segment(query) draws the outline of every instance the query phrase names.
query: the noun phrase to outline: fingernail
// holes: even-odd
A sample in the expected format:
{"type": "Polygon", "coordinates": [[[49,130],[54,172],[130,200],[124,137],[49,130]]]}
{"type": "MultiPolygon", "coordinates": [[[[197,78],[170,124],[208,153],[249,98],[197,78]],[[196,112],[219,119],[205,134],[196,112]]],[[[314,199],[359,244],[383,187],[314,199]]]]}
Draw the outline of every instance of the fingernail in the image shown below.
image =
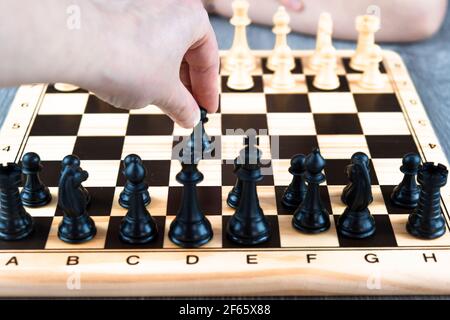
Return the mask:
{"type": "Polygon", "coordinates": [[[289,9],[297,11],[301,10],[303,8],[303,4],[302,0],[283,0],[283,4],[289,8],[289,9]]]}

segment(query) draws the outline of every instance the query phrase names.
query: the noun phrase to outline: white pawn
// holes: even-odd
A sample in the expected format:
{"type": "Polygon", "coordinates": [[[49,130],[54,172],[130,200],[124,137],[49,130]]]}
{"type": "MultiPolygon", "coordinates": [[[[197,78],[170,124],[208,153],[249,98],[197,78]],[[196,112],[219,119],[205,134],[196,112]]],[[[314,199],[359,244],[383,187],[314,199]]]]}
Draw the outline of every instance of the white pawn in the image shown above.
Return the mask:
{"type": "Polygon", "coordinates": [[[380,20],[378,16],[372,15],[364,15],[356,17],[356,28],[359,34],[358,35],[357,47],[355,52],[351,59],[350,64],[352,69],[360,71],[364,71],[364,68],[367,63],[368,52],[372,48],[375,43],[375,34],[380,28],[380,20]]]}
{"type": "Polygon", "coordinates": [[[244,91],[249,90],[254,87],[254,82],[250,70],[246,68],[242,61],[239,61],[235,68],[231,72],[230,76],[228,78],[227,83],[227,87],[231,89],[239,91],[244,91]]]}
{"type": "Polygon", "coordinates": [[[360,86],[367,89],[379,89],[384,87],[384,80],[379,68],[380,63],[382,60],[382,49],[377,45],[375,45],[369,50],[368,55],[367,64],[361,77],[359,83],[360,86]]]}
{"type": "Polygon", "coordinates": [[[272,80],[271,84],[272,88],[279,89],[290,89],[295,87],[296,82],[291,70],[290,56],[281,54],[278,58],[278,61],[272,80]]]}
{"type": "Polygon", "coordinates": [[[232,4],[233,12],[233,16],[230,21],[231,24],[235,26],[234,38],[232,46],[224,62],[224,68],[229,71],[232,71],[238,64],[250,70],[254,70],[256,67],[256,60],[249,47],[247,39],[246,28],[251,22],[248,16],[249,3],[245,0],[234,0],[232,4]]]}
{"type": "Polygon", "coordinates": [[[318,71],[320,67],[321,63],[321,50],[325,47],[332,46],[332,41],[333,23],[332,18],[330,14],[326,12],[320,14],[318,25],[317,35],[316,42],[316,47],[314,52],[309,62],[309,68],[314,71],[318,71]]]}
{"type": "Polygon", "coordinates": [[[289,15],[284,7],[280,6],[274,16],[273,19],[274,26],[272,30],[276,37],[275,45],[273,50],[271,54],[268,59],[267,66],[269,70],[275,71],[279,62],[281,55],[285,59],[289,60],[289,66],[290,70],[295,69],[295,60],[293,56],[291,48],[287,45],[287,35],[291,32],[291,28],[289,27],[290,19],[289,15]]]}
{"type": "Polygon", "coordinates": [[[320,67],[318,72],[314,78],[313,83],[314,87],[324,90],[332,90],[337,89],[340,85],[339,77],[336,72],[336,68],[337,64],[336,59],[336,51],[333,46],[324,47],[321,51],[321,59],[322,63],[320,67]]]}

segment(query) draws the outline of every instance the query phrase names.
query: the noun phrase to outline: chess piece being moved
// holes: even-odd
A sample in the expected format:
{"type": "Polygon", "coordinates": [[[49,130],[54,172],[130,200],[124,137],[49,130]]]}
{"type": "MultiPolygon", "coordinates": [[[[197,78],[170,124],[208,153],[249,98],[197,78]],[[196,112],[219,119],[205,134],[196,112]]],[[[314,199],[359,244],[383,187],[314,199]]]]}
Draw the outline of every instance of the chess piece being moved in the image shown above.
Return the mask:
{"type": "Polygon", "coordinates": [[[22,161],[22,172],[26,178],[25,183],[20,195],[23,205],[31,207],[38,207],[43,206],[47,204],[51,201],[52,197],[48,188],[42,182],[39,176],[39,172],[43,169],[42,168],[39,155],[33,152],[29,152],[23,156],[22,161]]]}
{"type": "Polygon", "coordinates": [[[274,48],[271,54],[268,59],[267,64],[267,68],[273,71],[276,71],[279,64],[280,59],[283,60],[286,69],[291,70],[295,68],[295,61],[291,50],[287,43],[287,35],[291,32],[291,28],[289,27],[290,19],[289,15],[284,7],[280,6],[274,16],[273,19],[274,26],[272,30],[276,36],[276,40],[274,48]]]}
{"type": "Polygon", "coordinates": [[[234,90],[239,91],[246,91],[252,89],[254,86],[254,81],[250,69],[248,69],[242,61],[238,61],[233,69],[232,69],[227,81],[227,87],[234,90]]]}
{"type": "Polygon", "coordinates": [[[121,222],[119,234],[121,241],[132,244],[141,244],[150,242],[156,238],[158,230],[155,222],[146,208],[146,201],[149,198],[145,197],[148,186],[144,181],[147,173],[145,168],[139,158],[134,157],[134,155],[128,156],[129,160],[123,173],[127,179],[127,184],[129,184],[128,207],[128,212],[121,222]]]}
{"type": "Polygon", "coordinates": [[[200,107],[201,116],[200,121],[194,128],[188,141],[189,148],[195,148],[197,153],[201,151],[202,156],[208,153],[212,152],[213,146],[210,138],[207,134],[205,128],[205,124],[209,121],[206,109],[200,107]]]}
{"type": "Polygon", "coordinates": [[[416,208],[419,200],[420,188],[416,182],[416,176],[418,172],[421,160],[419,155],[415,153],[407,153],[403,158],[403,163],[400,169],[404,176],[400,184],[395,187],[391,195],[391,200],[395,205],[406,208],[416,208]]]}
{"type": "Polygon", "coordinates": [[[421,186],[421,190],[418,205],[410,215],[406,227],[407,231],[412,235],[419,238],[430,239],[434,239],[442,236],[446,232],[445,221],[442,212],[440,202],[441,198],[440,189],[447,183],[448,171],[446,167],[441,164],[435,165],[432,163],[425,163],[419,168],[418,177],[418,181],[421,186]]]}
{"type": "MultiPolygon", "coordinates": [[[[127,180],[124,187],[123,191],[119,194],[119,205],[126,209],[130,208],[131,198],[134,193],[140,193],[143,198],[144,204],[146,206],[151,202],[151,198],[148,189],[148,185],[143,181],[140,183],[135,183],[131,181],[127,180]]],[[[143,167],[141,158],[135,154],[131,154],[126,156],[124,160],[124,166],[123,175],[127,176],[125,173],[130,165],[136,166],[136,163],[143,167]]]]}
{"type": "Polygon", "coordinates": [[[260,206],[257,191],[257,183],[263,179],[261,172],[261,152],[257,146],[253,143],[249,143],[240,153],[239,160],[240,165],[237,171],[238,178],[242,181],[242,191],[239,206],[228,222],[226,232],[228,239],[236,243],[244,245],[256,245],[268,241],[271,234],[270,226],[260,206]]]}
{"type": "Polygon", "coordinates": [[[351,57],[350,66],[353,70],[364,71],[366,64],[367,66],[369,53],[371,49],[375,43],[375,34],[380,28],[380,17],[373,15],[363,15],[356,18],[356,29],[358,32],[358,36],[357,47],[355,52],[353,56],[351,57]]]}
{"type": "Polygon", "coordinates": [[[307,156],[306,161],[306,171],[305,178],[308,184],[307,191],[304,199],[294,213],[292,223],[295,228],[306,233],[317,233],[325,231],[330,228],[330,220],[328,211],[324,207],[320,197],[319,184],[325,181],[325,176],[322,172],[325,166],[325,161],[321,155],[319,149],[315,149],[312,153],[307,156]]]}
{"type": "Polygon", "coordinates": [[[306,171],[306,157],[302,154],[298,154],[291,158],[289,171],[293,176],[292,182],[289,185],[285,190],[281,201],[284,206],[291,209],[296,209],[301,203],[306,196],[307,188],[304,175],[306,171]]]}
{"type": "Polygon", "coordinates": [[[0,164],[0,240],[10,241],[23,239],[29,235],[33,230],[33,222],[32,218],[28,212],[26,212],[22,204],[19,193],[19,186],[21,182],[21,168],[17,165],[11,163],[5,166],[0,164]]]}
{"type": "Polygon", "coordinates": [[[198,169],[198,163],[201,157],[200,154],[187,145],[183,150],[181,163],[182,169],[176,176],[177,181],[183,185],[183,193],[181,203],[175,219],[171,223],[169,231],[169,239],[174,243],[183,247],[190,248],[199,247],[209,242],[213,236],[212,226],[200,208],[197,193],[197,184],[203,180],[203,175],[198,169]]]}
{"type": "Polygon", "coordinates": [[[314,52],[309,61],[309,68],[314,71],[318,71],[322,63],[322,58],[321,53],[322,49],[328,47],[332,46],[332,42],[333,22],[330,14],[326,12],[320,14],[318,25],[316,43],[316,47],[314,52]]]}
{"type": "Polygon", "coordinates": [[[374,90],[382,88],[386,85],[385,84],[382,74],[380,70],[380,63],[382,60],[382,53],[381,48],[377,45],[373,45],[369,51],[368,49],[367,63],[362,74],[358,84],[362,87],[368,89],[374,90]]]}
{"type": "Polygon", "coordinates": [[[319,69],[313,81],[313,85],[317,88],[323,90],[334,90],[340,87],[340,83],[339,78],[336,72],[336,50],[331,46],[327,46],[329,47],[324,47],[321,51],[321,64],[319,69]]]}
{"type": "MultiPolygon", "coordinates": [[[[65,169],[72,166],[75,168],[77,167],[80,168],[80,160],[78,156],[74,155],[67,155],[67,156],[63,158],[61,165],[62,166],[61,175],[63,175],[65,169]]],[[[91,200],[91,199],[90,195],[88,191],[85,187],[80,184],[79,188],[84,195],[86,199],[88,206],[91,200]]]]}
{"type": "Polygon", "coordinates": [[[247,41],[246,28],[251,22],[248,16],[248,11],[249,5],[247,0],[234,0],[232,4],[233,16],[229,22],[235,27],[233,44],[224,62],[224,68],[229,71],[235,71],[242,68],[250,72],[256,68],[256,61],[250,49],[247,41]]]}
{"type": "Polygon", "coordinates": [[[88,173],[82,169],[79,165],[73,164],[66,166],[60,178],[58,193],[58,206],[63,210],[63,218],[58,228],[58,237],[63,241],[69,243],[82,243],[90,240],[95,236],[97,231],[94,222],[87,212],[87,200],[86,196],[80,187],[82,182],[86,181],[88,177],[88,173]]]}
{"type": "Polygon", "coordinates": [[[347,166],[347,173],[350,183],[343,194],[342,198],[346,204],[346,208],[343,214],[339,218],[337,227],[339,232],[346,237],[359,239],[366,238],[373,235],[376,229],[375,225],[375,221],[368,208],[369,204],[373,201],[371,185],[370,173],[368,167],[368,157],[363,153],[359,152],[352,156],[351,164],[347,166]]]}

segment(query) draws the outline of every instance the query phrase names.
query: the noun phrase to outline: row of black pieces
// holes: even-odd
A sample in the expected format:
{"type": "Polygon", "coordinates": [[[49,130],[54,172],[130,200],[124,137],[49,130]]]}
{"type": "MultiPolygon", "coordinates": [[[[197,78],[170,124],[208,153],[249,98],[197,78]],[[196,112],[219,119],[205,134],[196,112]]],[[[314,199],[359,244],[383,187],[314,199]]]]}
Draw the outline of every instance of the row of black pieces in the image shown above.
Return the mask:
{"type": "MultiPolygon", "coordinates": [[[[446,184],[448,173],[447,168],[440,164],[436,165],[428,162],[421,165],[420,155],[413,153],[404,155],[400,170],[404,175],[403,179],[394,189],[390,198],[393,205],[412,210],[406,226],[407,231],[412,235],[419,238],[432,239],[442,236],[445,232],[445,223],[440,204],[440,189],[446,184]]],[[[293,211],[293,226],[300,231],[308,233],[317,233],[327,230],[330,225],[328,213],[322,205],[317,186],[326,179],[321,172],[325,166],[325,160],[321,157],[318,148],[306,157],[301,154],[293,156],[289,170],[293,176],[292,183],[285,189],[282,199],[282,204],[287,208],[293,211]]],[[[342,192],[341,200],[346,206],[344,213],[340,216],[337,226],[339,232],[344,236],[351,238],[360,239],[372,236],[376,231],[375,221],[368,208],[373,199],[371,189],[369,159],[367,155],[361,152],[357,152],[352,156],[349,164],[346,169],[349,182],[342,192]]],[[[229,204],[233,206],[236,196],[231,192],[228,199],[229,204]]]]}

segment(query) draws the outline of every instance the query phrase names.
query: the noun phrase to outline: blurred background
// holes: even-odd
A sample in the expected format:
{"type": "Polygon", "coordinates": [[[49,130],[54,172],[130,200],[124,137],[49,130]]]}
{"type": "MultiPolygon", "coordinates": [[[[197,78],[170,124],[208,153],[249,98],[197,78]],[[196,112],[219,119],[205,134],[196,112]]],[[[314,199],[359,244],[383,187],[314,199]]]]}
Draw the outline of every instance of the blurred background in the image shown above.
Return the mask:
{"type": "MultiPolygon", "coordinates": [[[[382,48],[395,50],[402,56],[416,87],[446,154],[450,160],[450,15],[448,11],[445,20],[439,31],[430,38],[419,42],[397,44],[393,43],[382,43],[382,48]]],[[[274,37],[270,26],[252,24],[247,30],[249,43],[252,49],[272,49],[274,44],[274,37]]],[[[216,34],[220,49],[227,49],[231,47],[234,29],[227,19],[213,14],[210,18],[216,34]]],[[[313,49],[315,45],[315,37],[292,32],[289,36],[288,42],[292,49],[313,49]]],[[[0,89],[0,125],[2,124],[10,104],[16,92],[16,88],[0,89]]],[[[332,43],[338,49],[355,47],[355,41],[340,41],[336,40],[332,43]]]]}

